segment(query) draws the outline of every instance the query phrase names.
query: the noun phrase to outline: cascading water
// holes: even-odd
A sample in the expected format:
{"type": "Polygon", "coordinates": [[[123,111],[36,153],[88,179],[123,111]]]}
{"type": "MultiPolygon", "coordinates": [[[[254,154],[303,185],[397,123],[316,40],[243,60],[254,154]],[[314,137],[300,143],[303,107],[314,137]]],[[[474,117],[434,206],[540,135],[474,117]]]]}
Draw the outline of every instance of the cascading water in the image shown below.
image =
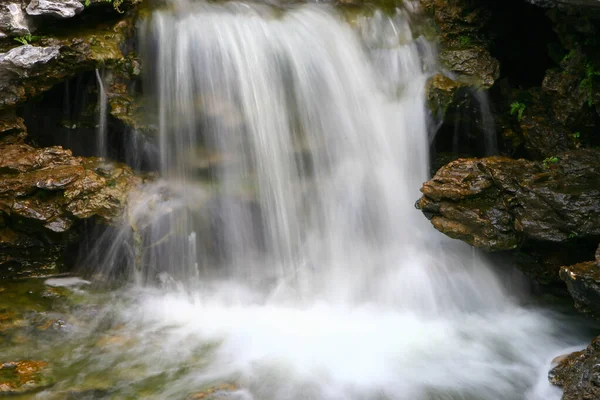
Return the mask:
{"type": "Polygon", "coordinates": [[[101,157],[107,157],[107,111],[108,101],[102,77],[99,70],[97,68],[95,71],[98,89],[98,103],[99,107],[98,122],[96,137],[97,154],[101,157]]]}
{"type": "MultiPolygon", "coordinates": [[[[518,305],[519,290],[510,290],[477,253],[436,233],[413,206],[421,183],[428,178],[427,118],[424,89],[434,52],[424,39],[413,39],[407,11],[356,18],[352,27],[328,8],[306,5],[285,10],[245,3],[179,3],[174,11],[156,11],[146,29],[147,59],[154,67],[160,122],[160,182],[148,186],[130,211],[128,222],[134,224],[133,244],[125,257],[140,286],[157,279],[168,289],[136,288],[133,304],[118,312],[135,339],[127,358],[149,367],[155,374],[169,373],[169,382],[152,390],[155,398],[178,398],[210,382],[234,382],[239,389],[230,398],[265,400],[306,399],[547,399],[561,396],[544,381],[551,357],[572,342],[560,324],[545,313],[518,305]]],[[[124,230],[101,255],[112,265],[128,231],[124,230]]]]}

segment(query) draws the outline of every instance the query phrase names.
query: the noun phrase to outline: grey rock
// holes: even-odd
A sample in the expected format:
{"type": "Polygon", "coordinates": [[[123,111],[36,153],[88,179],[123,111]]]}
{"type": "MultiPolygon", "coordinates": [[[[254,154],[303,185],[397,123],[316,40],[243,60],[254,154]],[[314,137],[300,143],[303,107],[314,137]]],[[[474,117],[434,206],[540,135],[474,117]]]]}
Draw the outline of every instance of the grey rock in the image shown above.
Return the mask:
{"type": "Polygon", "coordinates": [[[12,49],[5,53],[0,53],[0,69],[14,73],[20,76],[27,76],[27,71],[33,67],[40,64],[44,64],[51,60],[59,56],[59,47],[57,46],[41,47],[29,45],[24,45],[12,49]]]}
{"type": "Polygon", "coordinates": [[[27,7],[27,14],[34,16],[43,15],[48,15],[60,18],[70,18],[83,11],[84,5],[80,2],[76,0],[32,0],[27,7]]]}
{"type": "Polygon", "coordinates": [[[0,4],[0,37],[11,36],[20,36],[32,33],[25,18],[25,14],[22,7],[22,4],[18,2],[10,2],[12,3],[0,4]]]}

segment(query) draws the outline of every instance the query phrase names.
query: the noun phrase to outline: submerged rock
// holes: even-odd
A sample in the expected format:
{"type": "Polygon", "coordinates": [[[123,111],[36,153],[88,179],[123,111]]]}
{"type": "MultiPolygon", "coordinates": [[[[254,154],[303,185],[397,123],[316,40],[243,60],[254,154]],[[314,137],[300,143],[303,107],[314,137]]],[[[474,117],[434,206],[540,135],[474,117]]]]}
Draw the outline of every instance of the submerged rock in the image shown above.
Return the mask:
{"type": "Polygon", "coordinates": [[[28,14],[34,16],[43,15],[47,15],[62,18],[70,18],[83,11],[85,6],[80,2],[76,0],[31,0],[26,10],[28,14]]]}
{"type": "Polygon", "coordinates": [[[52,384],[53,380],[49,370],[49,363],[42,361],[26,360],[20,361],[11,361],[0,364],[0,394],[11,395],[16,395],[39,390],[52,384]]]}
{"type": "Polygon", "coordinates": [[[595,400],[600,398],[600,337],[596,337],[587,348],[556,359],[558,365],[551,370],[549,374],[549,379],[552,384],[559,386],[563,389],[563,395],[562,400],[595,400]]]}

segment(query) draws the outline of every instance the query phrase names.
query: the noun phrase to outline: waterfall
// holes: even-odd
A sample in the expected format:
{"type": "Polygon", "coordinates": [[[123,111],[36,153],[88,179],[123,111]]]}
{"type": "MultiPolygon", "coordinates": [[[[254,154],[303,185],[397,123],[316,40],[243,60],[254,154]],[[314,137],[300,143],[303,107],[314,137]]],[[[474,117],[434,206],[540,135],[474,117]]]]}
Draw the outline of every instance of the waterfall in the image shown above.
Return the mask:
{"type": "Polygon", "coordinates": [[[435,48],[411,29],[411,14],[402,8],[392,15],[376,12],[347,21],[330,8],[312,4],[280,9],[258,4],[181,2],[169,10],[156,11],[143,29],[148,85],[159,114],[160,180],[147,185],[132,203],[126,227],[98,247],[108,276],[127,257],[140,286],[160,284],[160,289],[142,288],[136,304],[123,312],[123,318],[148,347],[134,345],[129,354],[139,362],[174,370],[184,362],[187,368],[158,393],[156,398],[184,398],[189,388],[216,381],[233,381],[241,387],[231,398],[264,400],[339,399],[548,399],[559,395],[538,377],[554,354],[569,343],[549,316],[518,304],[519,291],[510,291],[486,259],[467,246],[440,235],[414,207],[422,182],[428,178],[428,126],[424,87],[434,67],[435,48]],[[120,250],[131,234],[130,224],[134,225],[134,249],[120,250]],[[158,335],[162,338],[149,345],[144,335],[158,335]]]}
{"type": "Polygon", "coordinates": [[[107,155],[107,97],[102,78],[98,69],[95,70],[98,88],[98,101],[99,109],[97,130],[96,137],[97,155],[100,157],[106,157],[107,155]]]}

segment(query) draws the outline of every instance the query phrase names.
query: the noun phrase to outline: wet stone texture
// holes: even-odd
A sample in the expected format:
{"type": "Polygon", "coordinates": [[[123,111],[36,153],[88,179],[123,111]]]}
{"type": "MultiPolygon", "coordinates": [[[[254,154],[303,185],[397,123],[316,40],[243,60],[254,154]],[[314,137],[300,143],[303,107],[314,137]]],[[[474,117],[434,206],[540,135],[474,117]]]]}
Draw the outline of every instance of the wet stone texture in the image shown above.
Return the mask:
{"type": "Polygon", "coordinates": [[[562,267],[560,271],[560,277],[566,284],[569,291],[575,302],[575,306],[579,311],[590,314],[596,317],[600,317],[600,244],[596,253],[595,260],[562,267]]]}
{"type": "Polygon", "coordinates": [[[61,268],[63,248],[77,239],[77,228],[82,220],[91,218],[104,223],[110,223],[120,216],[126,204],[129,190],[139,182],[129,167],[119,164],[109,164],[101,159],[74,157],[71,152],[60,147],[35,148],[22,142],[0,145],[0,251],[0,277],[41,275],[59,272],[61,268]]]}
{"type": "Polygon", "coordinates": [[[558,361],[558,365],[551,370],[549,374],[549,379],[552,384],[559,386],[563,389],[563,395],[562,400],[595,400],[600,399],[600,337],[596,337],[586,349],[563,356],[554,361],[558,361]]]}
{"type": "Polygon", "coordinates": [[[11,361],[0,364],[0,394],[7,394],[12,395],[25,393],[37,390],[50,385],[52,382],[52,378],[49,372],[48,363],[43,361],[26,360],[20,361],[11,361]]]}
{"type": "MultiPolygon", "coordinates": [[[[492,157],[480,159],[459,159],[441,168],[432,179],[422,186],[423,197],[416,203],[436,229],[453,238],[462,240],[474,246],[490,251],[511,251],[529,247],[541,249],[552,248],[560,252],[582,257],[579,261],[585,261],[587,254],[580,254],[576,251],[563,251],[578,241],[591,241],[595,243],[600,236],[600,151],[595,149],[573,151],[543,162],[516,160],[504,157],[492,157]]],[[[568,263],[563,259],[557,259],[552,273],[557,281],[559,267],[568,263]]]]}

